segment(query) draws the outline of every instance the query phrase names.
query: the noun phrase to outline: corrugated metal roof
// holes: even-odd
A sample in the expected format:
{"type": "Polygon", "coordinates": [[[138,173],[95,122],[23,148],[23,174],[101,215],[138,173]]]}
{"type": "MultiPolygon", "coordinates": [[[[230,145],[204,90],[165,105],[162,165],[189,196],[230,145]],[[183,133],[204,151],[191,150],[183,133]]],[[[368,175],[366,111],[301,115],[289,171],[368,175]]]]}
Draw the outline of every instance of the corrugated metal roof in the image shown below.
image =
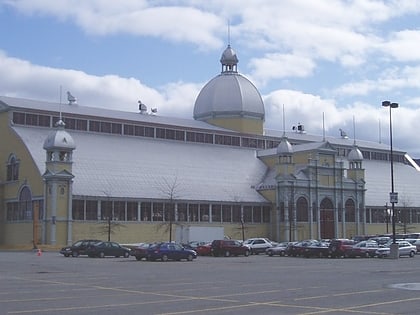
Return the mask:
{"type": "MultiPolygon", "coordinates": [[[[175,192],[176,199],[229,202],[267,202],[264,198],[251,187],[261,181],[267,168],[256,156],[255,150],[227,146],[207,145],[137,137],[120,136],[82,132],[70,132],[77,146],[73,154],[73,171],[74,177],[73,194],[85,196],[106,196],[120,198],[137,198],[168,199],[168,191],[167,182],[170,186],[176,182],[178,186],[175,192]]],[[[43,143],[52,129],[14,126],[13,128],[27,146],[41,174],[45,172],[45,152],[43,148],[43,143]]]]}
{"type": "MultiPolygon", "coordinates": [[[[121,198],[140,198],[165,199],[168,190],[166,183],[172,184],[176,181],[178,185],[177,199],[231,202],[263,202],[267,201],[252,187],[262,184],[273,184],[272,178],[266,177],[267,167],[256,156],[255,150],[225,146],[198,144],[137,137],[120,136],[82,132],[70,132],[76,144],[73,159],[73,172],[75,176],[73,190],[74,195],[91,196],[107,196],[121,198]]],[[[390,163],[386,161],[363,160],[366,177],[366,206],[380,206],[389,201],[390,183],[390,163]]],[[[411,166],[400,163],[394,163],[394,181],[395,191],[399,193],[400,203],[396,206],[420,206],[420,172],[411,166]]],[[[42,144],[52,129],[14,126],[13,128],[26,144],[41,174],[45,171],[45,152],[42,144]]]]}
{"type": "MultiPolygon", "coordinates": [[[[366,205],[373,205],[377,206],[382,205],[389,204],[389,192],[391,191],[390,170],[390,162],[384,161],[379,161],[365,160],[362,162],[365,169],[366,185],[367,192],[366,197],[366,205]]],[[[394,191],[399,193],[399,202],[395,207],[420,207],[420,173],[414,167],[400,163],[394,163],[394,191]]]]}

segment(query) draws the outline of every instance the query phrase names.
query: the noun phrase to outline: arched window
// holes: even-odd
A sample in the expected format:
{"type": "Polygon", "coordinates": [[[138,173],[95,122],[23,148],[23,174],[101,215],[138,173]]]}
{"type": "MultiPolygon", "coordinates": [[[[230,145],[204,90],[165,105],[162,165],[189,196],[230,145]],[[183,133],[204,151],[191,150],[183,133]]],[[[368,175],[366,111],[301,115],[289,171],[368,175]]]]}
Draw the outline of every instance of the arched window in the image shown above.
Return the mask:
{"type": "Polygon", "coordinates": [[[348,199],[345,204],[345,218],[346,222],[355,222],[355,204],[353,200],[352,199],[348,199]]]}
{"type": "Polygon", "coordinates": [[[296,207],[297,209],[297,221],[304,222],[308,222],[308,203],[305,197],[299,197],[297,201],[296,207]]]}
{"type": "Polygon", "coordinates": [[[7,181],[11,181],[18,180],[19,174],[19,161],[16,157],[15,155],[11,155],[9,158],[7,165],[7,181]]]}
{"type": "Polygon", "coordinates": [[[29,188],[25,186],[21,191],[19,196],[19,200],[18,219],[21,220],[32,220],[33,217],[32,212],[33,211],[32,206],[32,195],[29,188]]]}

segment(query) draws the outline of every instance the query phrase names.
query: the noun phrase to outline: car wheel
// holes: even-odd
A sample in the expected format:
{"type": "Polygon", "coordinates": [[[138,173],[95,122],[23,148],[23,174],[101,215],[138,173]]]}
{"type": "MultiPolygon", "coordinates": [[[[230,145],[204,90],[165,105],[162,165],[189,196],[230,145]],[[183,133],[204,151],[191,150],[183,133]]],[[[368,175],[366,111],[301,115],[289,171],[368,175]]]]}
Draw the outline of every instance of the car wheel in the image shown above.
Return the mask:
{"type": "Polygon", "coordinates": [[[104,252],[100,252],[98,256],[101,258],[104,258],[105,257],[105,253],[104,252]]]}
{"type": "Polygon", "coordinates": [[[142,259],[142,257],[140,256],[135,256],[135,257],[137,261],[141,261],[142,259]]]}
{"type": "Polygon", "coordinates": [[[364,256],[366,258],[370,258],[370,255],[367,251],[364,256]]]}
{"type": "Polygon", "coordinates": [[[80,254],[76,251],[77,252],[72,252],[72,257],[78,257],[79,255],[80,254]]]}
{"type": "Polygon", "coordinates": [[[193,257],[190,253],[187,257],[187,261],[192,261],[193,259],[193,257]]]}
{"type": "Polygon", "coordinates": [[[228,257],[230,256],[230,251],[226,250],[228,251],[225,251],[225,255],[223,256],[228,257]]]}
{"type": "Polygon", "coordinates": [[[163,262],[169,261],[168,260],[168,256],[165,254],[164,254],[161,259],[163,262]]]}
{"type": "Polygon", "coordinates": [[[268,251],[268,255],[271,256],[273,256],[273,252],[272,251],[268,251]]]}
{"type": "Polygon", "coordinates": [[[124,253],[124,258],[128,258],[129,257],[129,253],[127,252],[124,253]]]}
{"type": "Polygon", "coordinates": [[[64,254],[64,257],[69,257],[71,255],[67,254],[64,254]]]}
{"type": "Polygon", "coordinates": [[[283,251],[281,251],[279,255],[282,257],[285,256],[285,252],[283,251]]]}
{"type": "Polygon", "coordinates": [[[247,249],[247,251],[245,251],[244,256],[247,257],[251,254],[250,253],[247,249]]]}
{"type": "Polygon", "coordinates": [[[410,257],[414,257],[415,256],[415,252],[413,251],[411,251],[409,255],[410,257]]]}

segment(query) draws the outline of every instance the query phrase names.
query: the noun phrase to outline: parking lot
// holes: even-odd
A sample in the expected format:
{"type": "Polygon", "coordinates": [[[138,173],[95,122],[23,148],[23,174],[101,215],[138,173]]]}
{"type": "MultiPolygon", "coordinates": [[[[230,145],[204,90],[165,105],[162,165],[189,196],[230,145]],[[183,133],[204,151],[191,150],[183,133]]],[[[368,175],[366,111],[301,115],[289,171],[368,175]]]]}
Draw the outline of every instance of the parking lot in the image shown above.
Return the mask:
{"type": "Polygon", "coordinates": [[[56,252],[45,252],[40,256],[30,251],[23,252],[3,251],[0,255],[0,314],[193,314],[418,314],[420,307],[420,256],[413,258],[388,259],[368,258],[345,259],[276,257],[261,255],[245,257],[199,257],[191,262],[181,261],[160,262],[136,261],[133,257],[127,258],[66,258],[56,252]]]}

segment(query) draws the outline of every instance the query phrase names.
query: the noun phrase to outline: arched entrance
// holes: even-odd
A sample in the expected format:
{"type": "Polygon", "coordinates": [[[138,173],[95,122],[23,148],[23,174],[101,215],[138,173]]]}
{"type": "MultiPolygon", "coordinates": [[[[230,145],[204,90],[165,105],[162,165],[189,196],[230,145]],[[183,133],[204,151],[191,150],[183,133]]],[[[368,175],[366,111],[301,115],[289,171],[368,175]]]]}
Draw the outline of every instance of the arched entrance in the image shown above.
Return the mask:
{"type": "Polygon", "coordinates": [[[330,199],[326,198],[324,198],[321,203],[320,206],[320,235],[322,239],[331,239],[335,237],[335,232],[334,234],[335,229],[334,222],[334,208],[332,203],[330,199]]]}

